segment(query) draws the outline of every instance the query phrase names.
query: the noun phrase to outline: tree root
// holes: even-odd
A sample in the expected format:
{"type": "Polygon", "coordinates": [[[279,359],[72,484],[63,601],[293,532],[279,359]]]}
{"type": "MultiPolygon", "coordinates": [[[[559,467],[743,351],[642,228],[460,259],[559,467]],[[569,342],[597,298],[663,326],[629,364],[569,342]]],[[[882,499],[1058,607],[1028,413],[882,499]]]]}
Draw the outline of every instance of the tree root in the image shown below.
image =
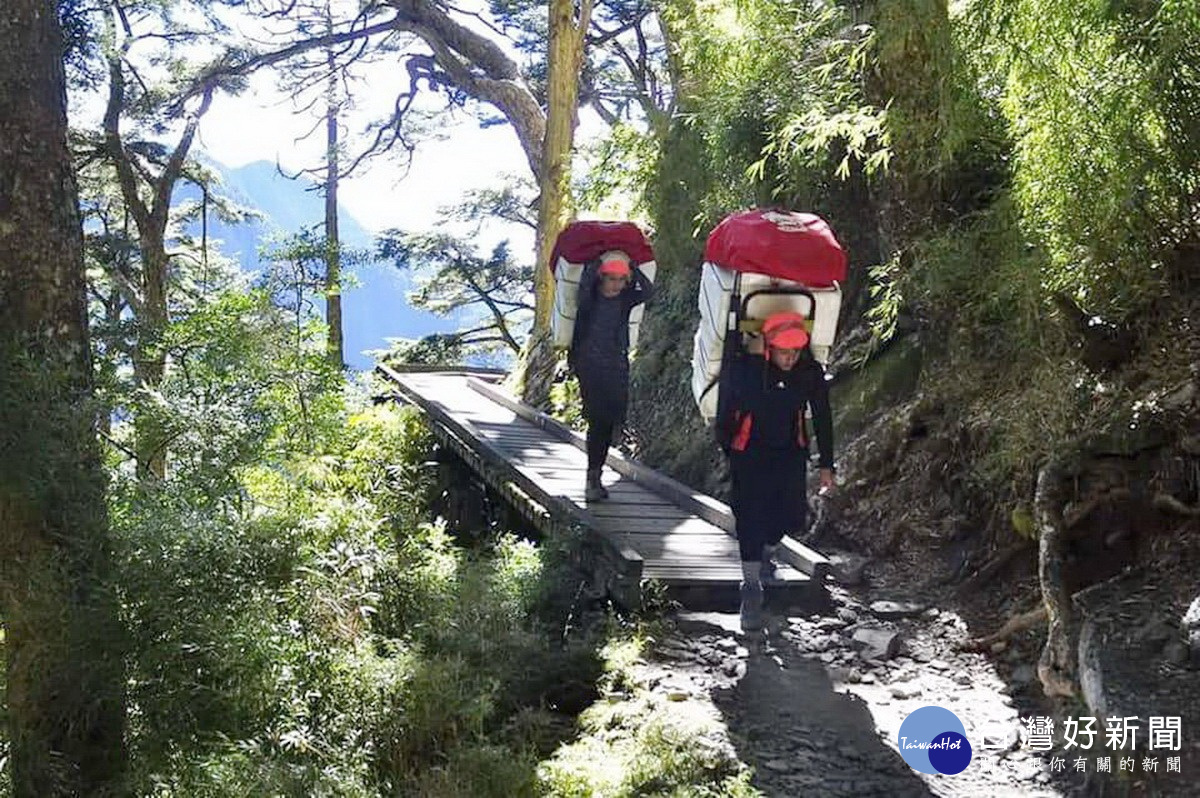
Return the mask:
{"type": "Polygon", "coordinates": [[[1088,517],[1098,508],[1103,505],[1122,499],[1132,497],[1132,491],[1125,488],[1117,488],[1096,494],[1082,504],[1063,511],[1063,517],[1062,524],[1065,529],[1072,529],[1088,517]]]}
{"type": "MultiPolygon", "coordinates": [[[[1067,530],[1063,515],[1068,478],[1063,460],[1053,460],[1039,471],[1034,501],[1034,513],[1039,535],[1038,563],[1042,602],[1038,607],[1013,617],[997,633],[973,640],[964,647],[969,650],[986,650],[994,644],[1046,621],[1048,625],[1047,639],[1038,662],[1038,675],[1047,696],[1067,696],[1076,693],[1075,677],[1076,661],[1072,617],[1071,597],[1067,592],[1063,578],[1064,554],[1067,530]]],[[[1097,498],[1083,515],[1092,511],[1103,499],[1097,498]]]]}
{"type": "Polygon", "coordinates": [[[1015,635],[1028,630],[1042,623],[1047,618],[1046,606],[1042,604],[1028,611],[1013,616],[997,631],[984,637],[974,638],[961,646],[961,650],[981,652],[989,650],[995,644],[1009,639],[1015,635]]]}
{"type": "Polygon", "coordinates": [[[1167,493],[1157,493],[1152,500],[1152,505],[1155,509],[1188,517],[1200,517],[1200,506],[1189,506],[1177,498],[1167,493]]]}
{"type": "Polygon", "coordinates": [[[1032,542],[1023,538],[1002,551],[982,566],[958,588],[957,592],[961,595],[972,593],[986,585],[1010,563],[1017,556],[1029,551],[1032,547],[1032,542]]]}
{"type": "Polygon", "coordinates": [[[1068,478],[1064,462],[1056,458],[1039,470],[1034,501],[1035,518],[1039,532],[1039,581],[1048,624],[1047,639],[1038,662],[1037,671],[1046,696],[1066,697],[1078,692],[1075,680],[1077,658],[1072,616],[1071,598],[1066,589],[1063,576],[1066,532],[1063,515],[1068,478]]]}

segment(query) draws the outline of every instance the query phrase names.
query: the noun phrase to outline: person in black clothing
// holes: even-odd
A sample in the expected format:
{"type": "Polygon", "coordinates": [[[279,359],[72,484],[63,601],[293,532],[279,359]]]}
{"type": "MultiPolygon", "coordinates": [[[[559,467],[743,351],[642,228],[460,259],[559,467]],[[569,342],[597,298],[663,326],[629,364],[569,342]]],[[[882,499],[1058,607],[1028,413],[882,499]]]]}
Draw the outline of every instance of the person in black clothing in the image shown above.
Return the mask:
{"type": "Polygon", "coordinates": [[[568,360],[578,378],[587,430],[587,472],[585,490],[585,500],[592,501],[608,498],[608,493],[601,483],[601,475],[608,449],[625,419],[628,402],[629,376],[629,316],[632,308],[650,299],[653,294],[653,283],[633,264],[625,252],[610,251],[586,266],[581,276],[577,312],[568,360]]]}
{"type": "Polygon", "coordinates": [[[746,356],[733,362],[721,379],[717,434],[722,447],[729,459],[732,484],[731,503],[742,564],[741,619],[744,631],[762,628],[763,579],[774,575],[772,555],[785,534],[805,529],[807,502],[805,486],[809,441],[804,409],[810,407],[819,453],[819,474],[822,491],[834,486],[832,415],[824,371],[808,349],[809,338],[802,314],[776,313],[763,322],[764,360],[746,356]]]}

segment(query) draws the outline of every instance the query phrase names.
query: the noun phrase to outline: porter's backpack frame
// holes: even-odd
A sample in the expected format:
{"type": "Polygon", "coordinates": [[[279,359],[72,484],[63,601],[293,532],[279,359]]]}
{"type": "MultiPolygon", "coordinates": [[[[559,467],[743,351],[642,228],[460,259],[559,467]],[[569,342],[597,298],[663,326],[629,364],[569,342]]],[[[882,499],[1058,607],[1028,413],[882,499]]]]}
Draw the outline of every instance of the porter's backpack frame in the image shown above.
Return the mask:
{"type": "Polygon", "coordinates": [[[703,419],[710,421],[719,413],[719,379],[734,359],[762,352],[761,325],[767,316],[782,311],[801,313],[807,321],[812,355],[823,364],[828,361],[835,335],[846,268],[845,253],[822,218],[809,214],[770,210],[753,210],[730,215],[708,236],[699,294],[701,321],[694,338],[692,391],[703,419]]]}

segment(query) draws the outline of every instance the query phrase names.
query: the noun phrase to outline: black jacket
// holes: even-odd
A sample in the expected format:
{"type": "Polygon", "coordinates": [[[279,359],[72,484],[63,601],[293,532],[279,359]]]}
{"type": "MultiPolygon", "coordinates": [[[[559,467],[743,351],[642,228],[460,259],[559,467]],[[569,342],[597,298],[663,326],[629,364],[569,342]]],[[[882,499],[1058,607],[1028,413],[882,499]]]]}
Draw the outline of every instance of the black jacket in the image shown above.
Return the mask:
{"type": "Polygon", "coordinates": [[[833,468],[833,423],[827,383],[821,366],[806,349],[792,371],[783,371],[761,356],[746,355],[734,361],[720,376],[720,406],[716,423],[718,441],[726,453],[749,454],[762,451],[809,450],[810,442],[804,416],[806,406],[812,409],[812,421],[819,452],[819,467],[833,468]]]}

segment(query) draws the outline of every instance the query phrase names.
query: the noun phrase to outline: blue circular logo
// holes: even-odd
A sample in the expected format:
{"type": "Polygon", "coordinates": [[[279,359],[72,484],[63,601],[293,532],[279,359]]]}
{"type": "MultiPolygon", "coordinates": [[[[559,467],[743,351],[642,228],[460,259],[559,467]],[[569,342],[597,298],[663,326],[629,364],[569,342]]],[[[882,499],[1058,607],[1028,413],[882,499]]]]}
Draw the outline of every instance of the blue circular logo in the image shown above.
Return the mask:
{"type": "Polygon", "coordinates": [[[901,755],[912,768],[923,773],[952,775],[962,772],[969,764],[972,758],[972,748],[965,735],[965,727],[953,712],[939,706],[925,706],[910,713],[900,726],[897,742],[901,755]]]}

